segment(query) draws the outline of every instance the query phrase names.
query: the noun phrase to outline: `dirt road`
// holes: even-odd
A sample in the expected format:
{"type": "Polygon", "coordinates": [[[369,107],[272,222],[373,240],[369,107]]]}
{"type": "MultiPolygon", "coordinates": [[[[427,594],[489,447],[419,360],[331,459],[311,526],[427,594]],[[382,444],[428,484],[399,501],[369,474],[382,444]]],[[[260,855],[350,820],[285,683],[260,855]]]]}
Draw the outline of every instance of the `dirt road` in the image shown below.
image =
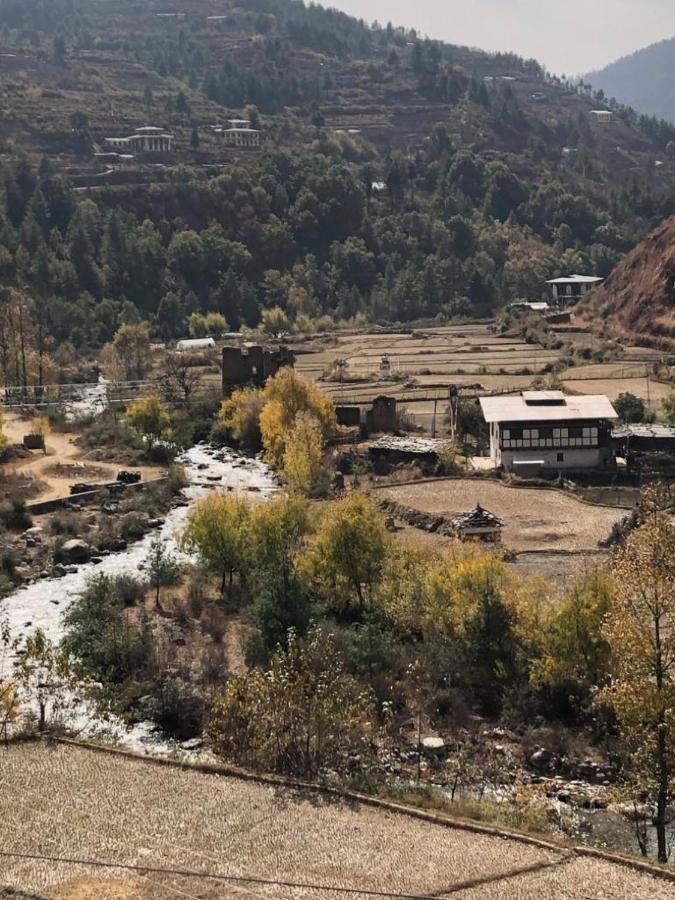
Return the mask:
{"type": "MultiPolygon", "coordinates": [[[[16,460],[6,465],[6,471],[31,477],[42,485],[42,489],[32,497],[33,500],[46,501],[69,495],[71,485],[77,481],[82,481],[93,484],[114,481],[122,466],[114,463],[88,460],[86,455],[75,443],[76,435],[54,432],[48,436],[46,444],[48,450],[46,455],[40,451],[34,451],[29,458],[16,460]]],[[[21,444],[25,435],[31,432],[31,423],[10,412],[6,415],[3,430],[10,443],[21,444]]],[[[155,466],[132,467],[124,466],[132,471],[139,471],[143,480],[148,480],[160,476],[164,470],[155,466]]]]}

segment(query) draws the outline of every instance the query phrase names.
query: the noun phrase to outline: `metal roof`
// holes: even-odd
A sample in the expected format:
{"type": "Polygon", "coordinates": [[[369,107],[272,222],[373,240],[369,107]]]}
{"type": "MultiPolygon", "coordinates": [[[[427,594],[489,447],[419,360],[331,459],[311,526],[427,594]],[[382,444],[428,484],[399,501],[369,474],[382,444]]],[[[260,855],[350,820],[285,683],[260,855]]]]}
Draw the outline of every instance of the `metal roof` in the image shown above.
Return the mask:
{"type": "Polygon", "coordinates": [[[568,277],[564,277],[548,280],[546,284],[595,284],[604,281],[604,279],[596,276],[588,276],[575,274],[568,277]]]}
{"type": "Polygon", "coordinates": [[[618,438],[623,438],[634,437],[652,439],[675,439],[675,427],[658,424],[628,424],[622,425],[614,429],[612,433],[613,437],[618,438]]]}
{"type": "Polygon", "coordinates": [[[516,422],[551,422],[595,419],[600,420],[617,420],[618,416],[612,405],[605,395],[565,396],[562,392],[526,392],[517,395],[482,397],[480,402],[484,417],[487,423],[516,422]],[[538,396],[550,395],[550,402],[535,399],[538,396]],[[531,398],[527,403],[526,395],[531,398]],[[558,394],[563,398],[561,403],[558,394]],[[535,398],[532,403],[533,394],[535,398]]]}
{"type": "Polygon", "coordinates": [[[369,449],[375,450],[392,451],[423,455],[436,453],[440,452],[447,441],[432,438],[388,436],[378,440],[372,441],[369,445],[369,449]]]}

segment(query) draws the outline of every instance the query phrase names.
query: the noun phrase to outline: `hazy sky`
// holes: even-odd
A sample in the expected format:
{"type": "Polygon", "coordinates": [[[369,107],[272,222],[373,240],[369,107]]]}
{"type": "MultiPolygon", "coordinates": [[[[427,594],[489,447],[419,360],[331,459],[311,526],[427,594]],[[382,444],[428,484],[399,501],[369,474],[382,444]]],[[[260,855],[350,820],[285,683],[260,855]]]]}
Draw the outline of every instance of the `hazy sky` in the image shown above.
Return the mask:
{"type": "Polygon", "coordinates": [[[578,74],[601,67],[619,57],[659,40],[675,35],[675,0],[413,0],[322,0],[323,5],[336,7],[365,20],[410,26],[431,37],[491,50],[512,50],[524,56],[536,58],[555,73],[578,74]]]}

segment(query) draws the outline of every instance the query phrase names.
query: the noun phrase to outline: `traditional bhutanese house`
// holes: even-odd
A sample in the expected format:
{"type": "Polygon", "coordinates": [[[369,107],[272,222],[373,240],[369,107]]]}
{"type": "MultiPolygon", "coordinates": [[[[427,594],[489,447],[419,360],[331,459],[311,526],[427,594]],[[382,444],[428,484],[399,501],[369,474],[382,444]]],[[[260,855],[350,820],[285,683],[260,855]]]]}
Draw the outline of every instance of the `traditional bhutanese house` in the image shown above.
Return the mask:
{"type": "Polygon", "coordinates": [[[557,306],[568,306],[577,302],[592,288],[603,282],[604,279],[594,276],[588,276],[575,274],[568,277],[564,277],[552,279],[546,282],[552,289],[553,300],[557,306]]]}
{"type": "Polygon", "coordinates": [[[490,430],[490,454],[494,466],[523,475],[535,475],[545,471],[607,469],[615,464],[612,442],[612,425],[619,417],[606,396],[567,396],[561,391],[525,391],[517,395],[484,397],[480,399],[482,411],[490,430]]]}
{"type": "Polygon", "coordinates": [[[605,126],[612,124],[613,120],[613,112],[610,110],[595,109],[597,110],[591,110],[590,114],[592,118],[597,124],[605,126]]]}
{"type": "Polygon", "coordinates": [[[174,145],[174,135],[165,131],[161,128],[153,126],[142,126],[134,134],[123,137],[106,137],[105,142],[108,146],[120,150],[130,150],[136,153],[151,153],[172,152],[174,145]]]}
{"type": "Polygon", "coordinates": [[[482,541],[496,543],[501,542],[501,531],[504,526],[504,522],[488,511],[478,505],[469,512],[455,516],[451,521],[451,525],[457,537],[464,541],[482,541]]]}

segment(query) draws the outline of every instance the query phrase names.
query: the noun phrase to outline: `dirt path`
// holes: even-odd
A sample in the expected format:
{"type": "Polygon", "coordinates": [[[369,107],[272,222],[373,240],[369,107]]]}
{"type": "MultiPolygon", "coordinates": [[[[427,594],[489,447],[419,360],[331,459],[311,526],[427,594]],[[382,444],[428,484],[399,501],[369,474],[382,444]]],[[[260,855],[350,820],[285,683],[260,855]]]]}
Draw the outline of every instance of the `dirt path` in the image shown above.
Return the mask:
{"type": "MultiPolygon", "coordinates": [[[[78,480],[93,484],[114,481],[122,465],[113,463],[100,461],[88,461],[87,456],[75,443],[76,435],[54,432],[47,437],[47,454],[37,451],[33,452],[31,457],[14,461],[7,467],[10,472],[29,476],[44,485],[44,489],[34,496],[33,500],[46,501],[69,495],[71,485],[78,480]]],[[[11,413],[6,416],[3,430],[10,443],[21,444],[25,435],[31,432],[30,423],[11,413]]],[[[155,466],[146,466],[140,467],[124,466],[133,471],[139,471],[143,481],[158,477],[165,470],[155,466]]]]}

